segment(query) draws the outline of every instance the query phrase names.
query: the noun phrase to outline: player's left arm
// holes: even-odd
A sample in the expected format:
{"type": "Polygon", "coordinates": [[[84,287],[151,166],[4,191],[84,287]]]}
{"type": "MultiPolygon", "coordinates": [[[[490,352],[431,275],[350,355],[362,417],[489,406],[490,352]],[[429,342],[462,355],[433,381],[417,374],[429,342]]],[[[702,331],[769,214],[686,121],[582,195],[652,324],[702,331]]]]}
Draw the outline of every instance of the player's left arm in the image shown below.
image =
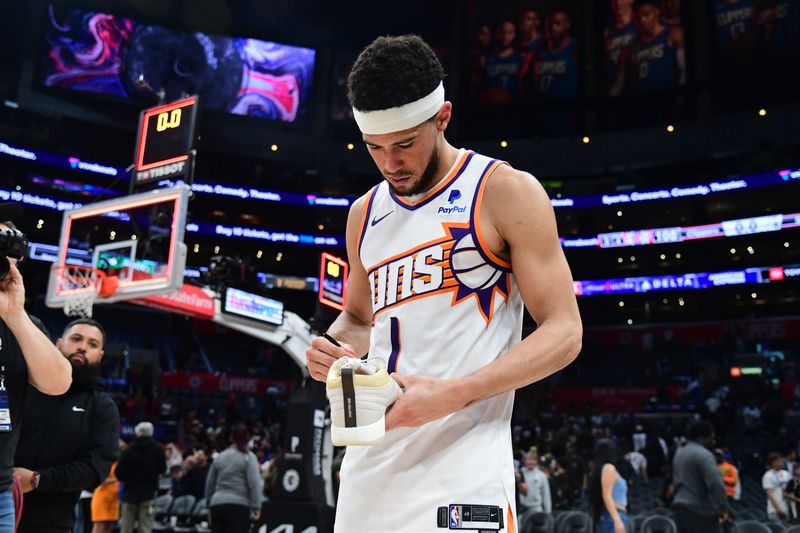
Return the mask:
{"type": "Polygon", "coordinates": [[[537,324],[537,330],[493,362],[472,375],[459,379],[444,380],[423,376],[395,376],[396,380],[406,391],[387,414],[386,427],[417,426],[457,411],[474,403],[539,381],[565,367],[576,358],[581,348],[582,328],[571,274],[558,238],[554,213],[548,197],[542,186],[532,176],[504,165],[498,168],[487,183],[480,217],[482,234],[495,255],[510,262],[519,289],[525,304],[537,324]]]}
{"type": "Polygon", "coordinates": [[[687,72],[686,55],[683,28],[675,26],[670,30],[669,43],[675,50],[676,54],[676,61],[679,72],[677,83],[679,85],[686,85],[687,72]]]}
{"type": "Polygon", "coordinates": [[[503,356],[467,379],[472,403],[539,381],[568,365],[576,358],[581,348],[582,328],[571,273],[558,237],[555,216],[550,200],[541,184],[530,175],[504,165],[499,167],[487,182],[481,216],[481,229],[485,239],[495,254],[511,263],[515,279],[526,307],[536,322],[537,329],[503,356]]]}

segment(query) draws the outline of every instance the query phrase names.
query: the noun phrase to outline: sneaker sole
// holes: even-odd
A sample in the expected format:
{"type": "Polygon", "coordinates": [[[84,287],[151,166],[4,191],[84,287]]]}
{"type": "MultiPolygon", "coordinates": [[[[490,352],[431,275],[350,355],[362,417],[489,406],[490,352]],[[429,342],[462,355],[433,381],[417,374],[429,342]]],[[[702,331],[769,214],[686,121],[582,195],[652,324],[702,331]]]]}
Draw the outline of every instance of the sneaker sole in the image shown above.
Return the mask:
{"type": "Polygon", "coordinates": [[[369,425],[353,427],[349,428],[345,427],[339,427],[332,425],[331,430],[331,435],[332,443],[336,446],[371,445],[379,443],[384,439],[385,433],[385,416],[381,416],[379,420],[369,425]]]}

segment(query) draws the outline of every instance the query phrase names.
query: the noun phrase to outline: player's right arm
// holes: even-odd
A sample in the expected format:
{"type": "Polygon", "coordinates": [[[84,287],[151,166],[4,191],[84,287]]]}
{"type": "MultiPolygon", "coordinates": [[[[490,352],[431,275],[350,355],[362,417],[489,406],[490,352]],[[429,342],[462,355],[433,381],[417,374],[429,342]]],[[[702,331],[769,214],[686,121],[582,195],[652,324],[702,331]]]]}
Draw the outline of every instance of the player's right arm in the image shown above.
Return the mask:
{"type": "Polygon", "coordinates": [[[350,267],[345,308],[326,332],[343,346],[338,347],[323,337],[315,337],[306,352],[308,369],[311,377],[319,381],[326,381],[328,370],[335,360],[344,356],[359,356],[367,353],[369,349],[370,332],[372,327],[372,308],[367,274],[358,254],[358,244],[366,202],[366,196],[358,199],[351,207],[348,217],[346,234],[349,268],[350,267]]]}

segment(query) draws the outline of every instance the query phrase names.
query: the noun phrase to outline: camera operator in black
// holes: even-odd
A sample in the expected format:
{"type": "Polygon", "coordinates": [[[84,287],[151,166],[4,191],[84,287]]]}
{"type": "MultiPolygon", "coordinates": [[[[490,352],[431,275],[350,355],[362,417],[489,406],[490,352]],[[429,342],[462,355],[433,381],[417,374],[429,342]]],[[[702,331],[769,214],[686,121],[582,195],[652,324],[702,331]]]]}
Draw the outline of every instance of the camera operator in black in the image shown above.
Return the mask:
{"type": "Polygon", "coordinates": [[[18,533],[71,533],[74,521],[74,509],[82,490],[93,490],[106,478],[113,463],[119,456],[119,417],[116,405],[107,393],[102,392],[98,372],[104,353],[105,333],[100,323],[90,318],[79,318],[69,323],[55,345],[72,366],[73,382],[67,393],[59,396],[47,396],[35,391],[29,391],[24,406],[23,416],[25,423],[20,436],[15,459],[15,474],[20,475],[25,496],[23,510],[18,533]]]}
{"type": "MultiPolygon", "coordinates": [[[[22,423],[23,408],[28,382],[42,393],[56,395],[65,393],[71,384],[71,366],[49,339],[41,323],[29,316],[24,309],[25,289],[17,264],[21,257],[4,245],[0,250],[0,262],[8,264],[8,271],[0,281],[0,533],[13,533],[15,518],[12,493],[13,475],[13,461],[22,423]]],[[[22,207],[16,203],[0,203],[0,233],[5,232],[2,242],[13,241],[18,234],[7,230],[15,230],[13,222],[22,216],[22,207]]]]}

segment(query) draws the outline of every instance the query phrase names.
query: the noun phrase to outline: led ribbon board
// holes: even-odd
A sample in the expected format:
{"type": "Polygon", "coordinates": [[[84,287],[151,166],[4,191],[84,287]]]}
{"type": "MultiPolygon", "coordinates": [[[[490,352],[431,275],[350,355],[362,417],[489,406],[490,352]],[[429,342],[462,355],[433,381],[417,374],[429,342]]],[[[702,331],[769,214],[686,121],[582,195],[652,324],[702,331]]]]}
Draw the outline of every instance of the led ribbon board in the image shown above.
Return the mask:
{"type": "Polygon", "coordinates": [[[145,110],[140,114],[139,125],[135,150],[134,175],[131,181],[131,190],[139,185],[163,179],[185,176],[187,182],[191,182],[191,152],[193,147],[198,101],[197,95],[171,103],[145,110]]]}

